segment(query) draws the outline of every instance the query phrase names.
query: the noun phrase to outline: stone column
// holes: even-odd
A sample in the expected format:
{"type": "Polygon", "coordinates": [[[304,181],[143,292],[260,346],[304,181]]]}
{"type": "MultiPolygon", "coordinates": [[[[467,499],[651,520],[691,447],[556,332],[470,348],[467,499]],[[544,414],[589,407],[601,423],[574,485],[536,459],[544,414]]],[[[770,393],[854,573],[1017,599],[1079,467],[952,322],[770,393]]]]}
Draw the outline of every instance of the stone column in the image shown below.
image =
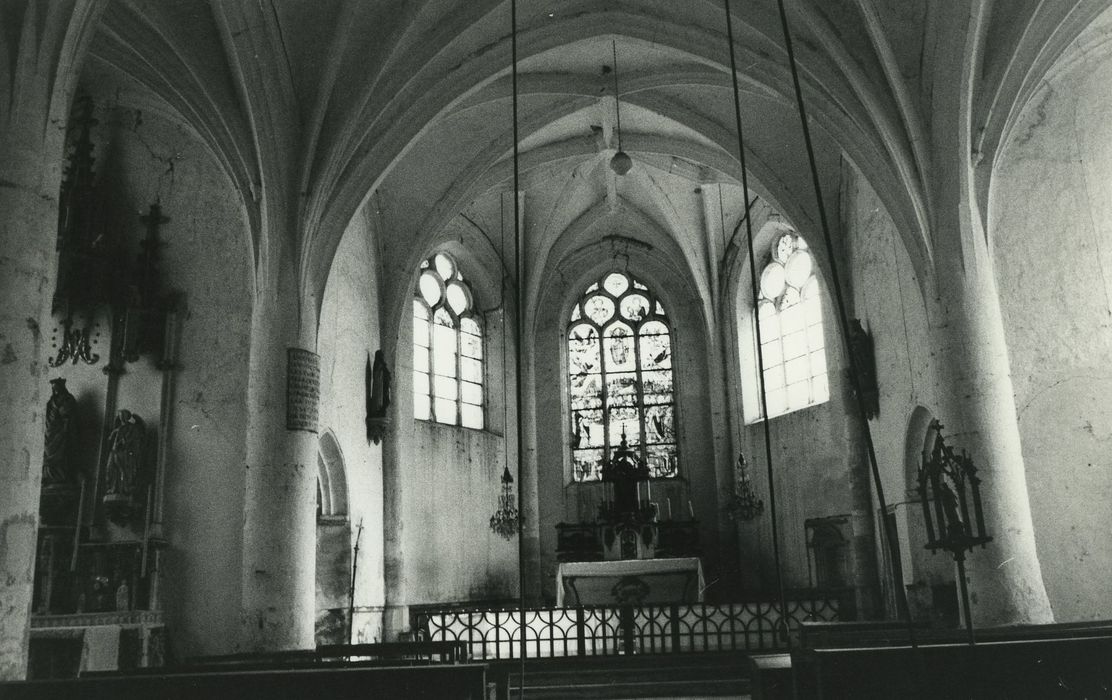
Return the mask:
{"type": "Polygon", "coordinates": [[[935,33],[940,39],[932,74],[931,171],[931,231],[934,298],[926,300],[931,314],[931,343],[938,373],[937,397],[944,434],[955,448],[967,450],[980,472],[986,527],[995,539],[984,550],[976,549],[966,562],[974,624],[1051,623],[1053,617],[1041,574],[1033,531],[1008,354],[992,261],[974,186],[972,110],[981,77],[982,41],[991,3],[970,3],[969,12],[943,13],[935,33]]]}
{"type": "MultiPolygon", "coordinates": [[[[523,463],[520,482],[518,486],[521,490],[521,514],[523,518],[521,537],[521,563],[523,567],[524,600],[526,605],[539,605],[541,601],[542,580],[540,544],[540,520],[536,420],[536,400],[537,394],[535,356],[535,337],[530,333],[528,339],[522,334],[522,347],[513,363],[520,363],[520,374],[522,397],[521,416],[513,405],[508,412],[510,424],[515,426],[521,420],[520,438],[522,442],[521,454],[523,463]]],[[[512,391],[518,387],[516,377],[506,376],[505,380],[512,391]]],[[[511,440],[506,441],[507,449],[515,449],[517,445],[517,435],[511,440]]],[[[516,459],[516,454],[511,452],[511,465],[516,459]]],[[[507,436],[511,430],[507,425],[507,436]]]]}
{"type": "MultiPolygon", "coordinates": [[[[382,465],[383,475],[383,568],[385,609],[383,615],[383,641],[398,641],[398,634],[409,630],[408,607],[405,583],[406,579],[403,534],[404,522],[402,515],[403,478],[399,464],[400,440],[396,438],[385,441],[382,465]]],[[[412,402],[411,393],[399,395],[396,391],[395,402],[412,402]]],[[[398,362],[398,370],[412,372],[411,366],[398,362]]],[[[408,381],[401,381],[401,386],[409,386],[408,381]]],[[[411,409],[405,415],[412,419],[411,409]]]]}
{"type": "Polygon", "coordinates": [[[1035,542],[1008,355],[997,290],[983,234],[967,239],[961,255],[942,253],[937,269],[940,321],[932,327],[940,368],[943,434],[958,449],[965,449],[978,467],[987,528],[994,539],[984,550],[977,548],[967,560],[971,602],[975,625],[1053,622],[1053,616],[1043,582],[1035,542]]]}
{"type": "Polygon", "coordinates": [[[47,398],[47,359],[49,343],[44,347],[40,326],[48,317],[55,272],[54,243],[57,227],[58,177],[51,178],[52,186],[44,183],[40,173],[42,153],[27,153],[31,148],[6,147],[0,146],[0,253],[0,379],[0,425],[5,426],[0,432],[0,680],[19,680],[25,676],[37,533],[37,523],[43,448],[43,406],[47,398]]]}
{"type": "Polygon", "coordinates": [[[47,396],[47,350],[40,329],[49,321],[56,271],[55,249],[64,130],[78,68],[103,4],[99,2],[52,3],[48,12],[38,7],[49,3],[0,2],[0,23],[7,35],[6,51],[0,52],[0,301],[0,451],[0,680],[20,680],[26,673],[43,445],[43,409],[47,396]]]}
{"type": "Polygon", "coordinates": [[[281,264],[260,263],[253,311],[247,399],[247,415],[240,650],[245,652],[312,648],[314,644],[315,612],[315,506],[319,361],[316,355],[315,304],[300,297],[292,260],[282,260],[281,264]]]}

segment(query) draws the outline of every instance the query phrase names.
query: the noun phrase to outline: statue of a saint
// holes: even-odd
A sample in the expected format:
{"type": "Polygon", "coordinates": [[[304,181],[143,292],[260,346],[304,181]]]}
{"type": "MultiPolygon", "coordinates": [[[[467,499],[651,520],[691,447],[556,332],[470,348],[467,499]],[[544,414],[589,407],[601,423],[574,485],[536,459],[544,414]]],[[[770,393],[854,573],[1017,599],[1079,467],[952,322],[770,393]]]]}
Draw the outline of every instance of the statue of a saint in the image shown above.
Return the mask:
{"type": "Polygon", "coordinates": [[[125,409],[117,411],[114,428],[109,435],[109,452],[107,468],[106,498],[113,495],[116,499],[131,498],[140,476],[144,452],[145,426],[142,420],[136,415],[125,409]]]}
{"type": "Polygon", "coordinates": [[[391,392],[392,374],[386,364],[382,350],[376,350],[372,370],[372,389],[369,402],[369,417],[384,417],[392,399],[391,392]]]}
{"type": "Polygon", "coordinates": [[[954,489],[950,486],[948,475],[940,479],[941,488],[940,492],[945,520],[945,526],[941,528],[949,538],[963,538],[966,533],[965,523],[959,508],[959,501],[954,489]]]}
{"type": "Polygon", "coordinates": [[[368,440],[377,444],[383,439],[386,429],[390,422],[388,411],[392,397],[391,385],[392,381],[392,374],[386,364],[382,350],[375,351],[373,367],[368,356],[365,379],[366,401],[366,416],[365,420],[368,440]]]}
{"type": "Polygon", "coordinates": [[[77,471],[73,454],[76,442],[77,420],[77,401],[68,391],[64,377],[51,380],[52,394],[46,405],[45,414],[45,427],[42,481],[44,485],[60,485],[71,484],[76,481],[77,471]]]}

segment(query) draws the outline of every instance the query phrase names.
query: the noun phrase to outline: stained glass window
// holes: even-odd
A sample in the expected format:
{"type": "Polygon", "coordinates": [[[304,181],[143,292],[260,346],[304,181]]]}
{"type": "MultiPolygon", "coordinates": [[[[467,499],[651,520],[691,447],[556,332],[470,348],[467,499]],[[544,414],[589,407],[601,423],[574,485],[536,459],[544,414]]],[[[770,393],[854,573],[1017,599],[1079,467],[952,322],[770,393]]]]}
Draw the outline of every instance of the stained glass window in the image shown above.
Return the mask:
{"type": "Polygon", "coordinates": [[[568,380],[571,415],[573,478],[577,481],[595,481],[601,478],[601,462],[621,443],[623,432],[629,444],[648,463],[652,477],[677,477],[677,455],[672,335],[663,305],[645,285],[624,273],[612,272],[587,288],[572,311],[568,332],[568,380]]]}
{"type": "Polygon", "coordinates": [[[421,264],[413,307],[414,418],[479,429],[484,427],[483,400],[483,342],[481,320],[475,310],[473,296],[454,259],[446,253],[438,253],[421,264]]]}
{"type": "Polygon", "coordinates": [[[827,401],[829,396],[822,314],[821,290],[814,272],[814,260],[804,239],[789,231],[777,237],[771,246],[770,260],[761,273],[756,313],[763,355],[765,387],[769,416],[773,417],[827,401]]]}

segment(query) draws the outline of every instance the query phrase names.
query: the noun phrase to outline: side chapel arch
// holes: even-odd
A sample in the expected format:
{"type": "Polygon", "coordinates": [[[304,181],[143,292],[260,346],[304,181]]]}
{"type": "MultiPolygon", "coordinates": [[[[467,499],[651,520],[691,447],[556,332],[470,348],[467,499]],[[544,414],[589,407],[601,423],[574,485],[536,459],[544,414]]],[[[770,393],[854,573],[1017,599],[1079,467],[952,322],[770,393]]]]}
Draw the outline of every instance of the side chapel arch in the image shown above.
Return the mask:
{"type": "Polygon", "coordinates": [[[329,428],[319,435],[317,460],[318,478],[317,504],[315,598],[316,604],[315,637],[317,644],[338,644],[348,642],[350,622],[348,618],[352,559],[352,541],[348,507],[348,490],[344,458],[336,436],[329,428]]]}

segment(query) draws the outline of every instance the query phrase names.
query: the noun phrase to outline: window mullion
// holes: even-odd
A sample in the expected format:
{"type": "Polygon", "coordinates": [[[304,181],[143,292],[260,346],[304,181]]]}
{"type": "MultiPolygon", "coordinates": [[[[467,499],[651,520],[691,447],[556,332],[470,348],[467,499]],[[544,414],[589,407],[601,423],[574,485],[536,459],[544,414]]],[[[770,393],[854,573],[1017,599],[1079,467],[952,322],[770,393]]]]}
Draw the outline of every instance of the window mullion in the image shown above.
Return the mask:
{"type": "Polygon", "coordinates": [[[641,361],[640,346],[640,336],[639,329],[635,329],[633,333],[635,380],[638,421],[640,436],[639,452],[642,459],[647,461],[647,429],[645,417],[645,411],[644,388],[641,361]]]}
{"type": "Polygon", "coordinates": [[[610,441],[610,418],[608,409],[609,404],[605,350],[605,345],[603,341],[603,330],[596,326],[598,340],[600,381],[601,413],[604,443],[604,451],[603,456],[604,460],[609,458],[611,446],[610,441]]]}
{"type": "Polygon", "coordinates": [[[430,307],[428,323],[428,344],[429,360],[428,364],[429,372],[428,388],[429,408],[429,412],[430,422],[436,422],[435,389],[436,376],[435,329],[435,308],[430,307]]]}
{"type": "Polygon", "coordinates": [[[456,345],[456,376],[455,380],[457,397],[455,403],[457,418],[456,424],[463,427],[462,394],[462,331],[461,327],[458,323],[454,330],[456,345]]]}

